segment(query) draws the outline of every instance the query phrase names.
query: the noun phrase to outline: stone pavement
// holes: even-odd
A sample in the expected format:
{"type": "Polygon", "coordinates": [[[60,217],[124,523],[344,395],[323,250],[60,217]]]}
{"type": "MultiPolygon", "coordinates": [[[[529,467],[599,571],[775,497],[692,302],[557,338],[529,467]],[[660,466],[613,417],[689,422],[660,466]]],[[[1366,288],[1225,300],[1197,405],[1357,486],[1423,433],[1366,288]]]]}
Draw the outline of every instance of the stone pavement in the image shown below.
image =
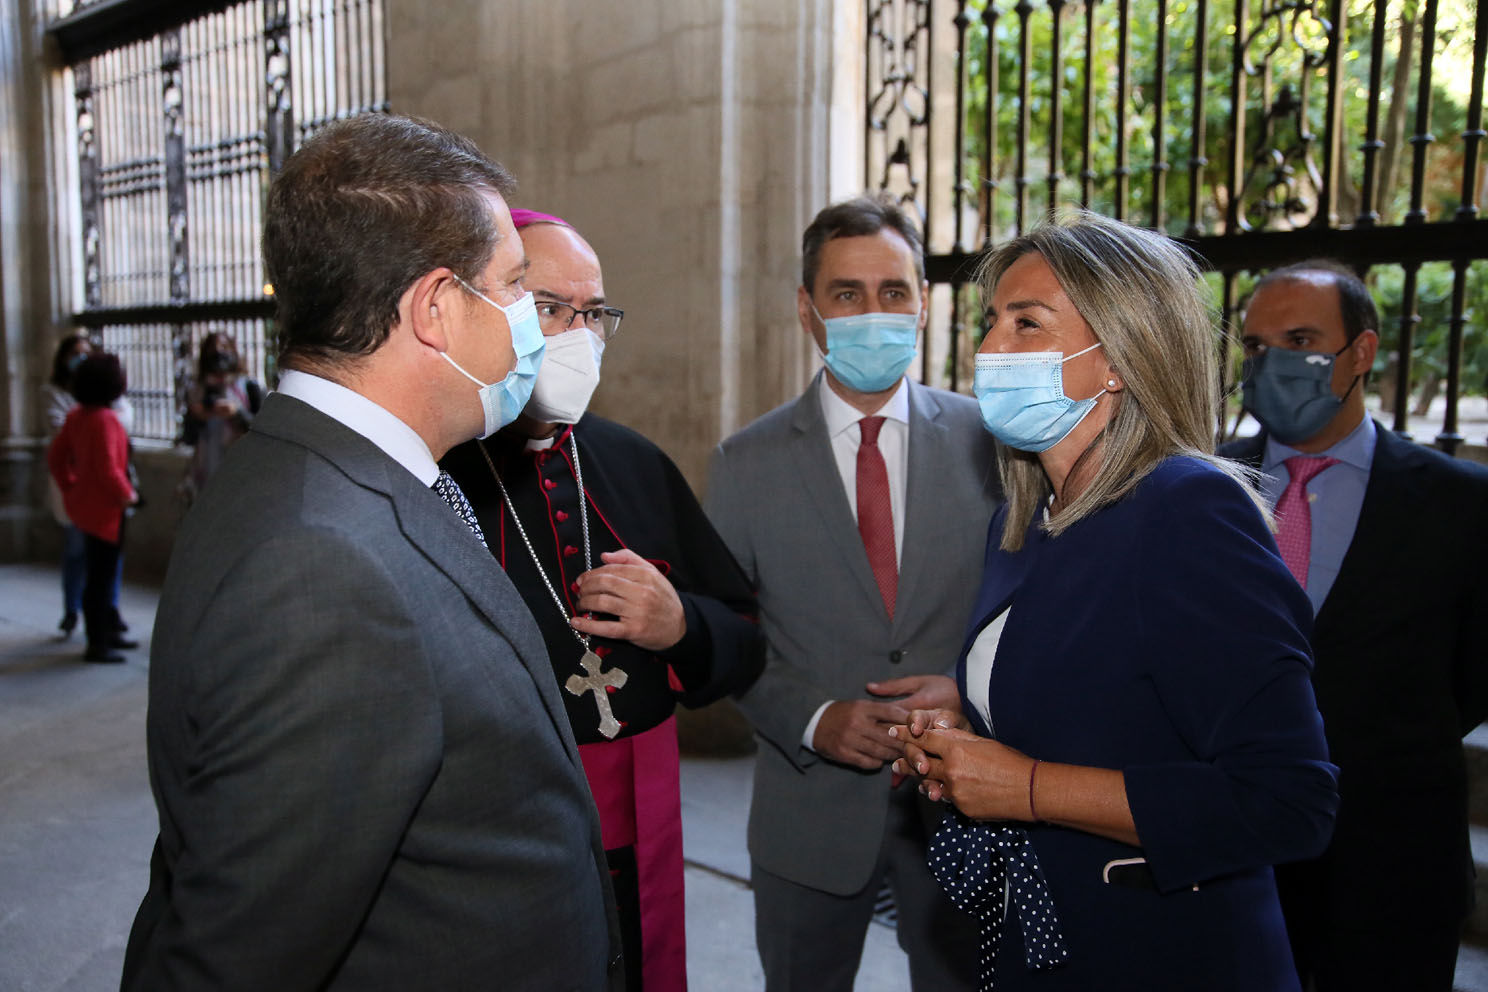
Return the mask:
{"type": "MultiPolygon", "coordinates": [[[[126,585],[120,608],[143,644],[123,666],[82,664],[79,637],[64,643],[55,639],[61,596],[56,570],[49,566],[0,564],[0,992],[111,992],[116,989],[129,927],[147,883],[149,856],[157,828],[144,757],[148,640],[157,595],[150,588],[126,585]]],[[[755,945],[745,839],[751,759],[684,759],[682,776],[689,974],[694,992],[747,992],[763,986],[755,945]]],[[[895,992],[908,989],[907,963],[889,928],[871,925],[856,992],[895,992]]]]}

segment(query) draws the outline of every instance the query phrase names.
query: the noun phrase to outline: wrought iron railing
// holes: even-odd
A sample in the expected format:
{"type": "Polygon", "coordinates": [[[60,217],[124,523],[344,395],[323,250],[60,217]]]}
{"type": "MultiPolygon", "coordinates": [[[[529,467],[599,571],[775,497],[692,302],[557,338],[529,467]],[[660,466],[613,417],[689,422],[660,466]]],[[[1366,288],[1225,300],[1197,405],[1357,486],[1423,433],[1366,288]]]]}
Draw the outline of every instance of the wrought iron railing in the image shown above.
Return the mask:
{"type": "Polygon", "coordinates": [[[1383,385],[1390,388],[1395,430],[1405,432],[1417,364],[1438,360],[1447,404],[1437,444],[1451,452],[1462,442],[1457,417],[1466,341],[1480,365],[1488,362],[1483,323],[1488,305],[1488,228],[1481,217],[1484,55],[1488,45],[1488,0],[1473,4],[1346,2],[1342,0],[1018,0],[867,0],[865,173],[869,182],[915,205],[925,226],[929,271],[945,326],[925,347],[924,377],[956,388],[964,384],[981,311],[968,285],[976,253],[1064,207],[1079,206],[1167,232],[1191,245],[1215,273],[1225,324],[1231,324],[1254,274],[1314,254],[1338,258],[1391,288],[1382,354],[1394,354],[1383,385]],[[1422,327],[1423,281],[1451,287],[1435,328],[1422,327]],[[1427,354],[1420,339],[1429,329],[1436,353],[1427,354]]]}
{"type": "Polygon", "coordinates": [[[304,137],[333,120],[356,113],[387,110],[382,0],[247,0],[243,2],[164,3],[159,0],[100,0],[70,8],[48,28],[62,51],[72,84],[78,168],[74,202],[80,239],[77,254],[82,275],[73,319],[123,356],[135,409],[137,438],[174,439],[199,340],[214,330],[231,334],[254,376],[268,382],[274,374],[270,349],[272,305],[260,258],[261,215],[268,179],[304,137]]]}

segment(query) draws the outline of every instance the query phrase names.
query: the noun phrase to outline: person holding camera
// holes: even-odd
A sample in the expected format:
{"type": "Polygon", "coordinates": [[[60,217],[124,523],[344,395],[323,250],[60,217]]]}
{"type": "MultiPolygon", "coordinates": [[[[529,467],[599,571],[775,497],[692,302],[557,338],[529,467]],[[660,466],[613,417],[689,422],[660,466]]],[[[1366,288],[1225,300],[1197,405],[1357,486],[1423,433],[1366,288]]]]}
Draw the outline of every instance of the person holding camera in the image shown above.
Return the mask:
{"type": "Polygon", "coordinates": [[[182,441],[195,449],[180,489],[189,504],[218,467],[227,448],[246,432],[263,399],[264,391],[262,385],[247,375],[233,339],[224,332],[211,332],[203,340],[200,347],[196,381],[187,391],[187,411],[183,422],[182,441]]]}

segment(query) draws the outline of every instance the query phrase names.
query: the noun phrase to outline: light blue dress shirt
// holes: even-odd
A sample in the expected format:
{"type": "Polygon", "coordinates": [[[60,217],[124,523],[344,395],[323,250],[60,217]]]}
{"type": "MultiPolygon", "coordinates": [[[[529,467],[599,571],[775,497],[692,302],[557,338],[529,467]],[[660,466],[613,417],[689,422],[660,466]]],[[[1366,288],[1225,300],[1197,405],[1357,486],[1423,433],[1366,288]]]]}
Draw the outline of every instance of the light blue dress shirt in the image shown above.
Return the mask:
{"type": "MultiPolygon", "coordinates": [[[[1307,490],[1312,519],[1309,568],[1306,589],[1315,613],[1320,609],[1336,579],[1355,530],[1368,482],[1376,443],[1376,424],[1367,414],[1359,426],[1336,444],[1316,456],[1337,458],[1339,463],[1320,472],[1308,483],[1307,490]]],[[[1306,454],[1268,437],[1262,463],[1262,489],[1273,508],[1291,480],[1284,462],[1287,458],[1306,454]]]]}

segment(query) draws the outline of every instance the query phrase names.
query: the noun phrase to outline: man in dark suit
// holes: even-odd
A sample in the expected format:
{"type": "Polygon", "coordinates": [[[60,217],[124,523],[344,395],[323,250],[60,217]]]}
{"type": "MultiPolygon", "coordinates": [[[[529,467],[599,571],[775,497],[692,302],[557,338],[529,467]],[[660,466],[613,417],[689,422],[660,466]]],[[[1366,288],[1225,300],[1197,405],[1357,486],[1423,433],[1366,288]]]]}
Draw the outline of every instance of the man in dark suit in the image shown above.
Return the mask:
{"type": "Polygon", "coordinates": [[[803,276],[796,303],[801,327],[823,354],[826,367],[803,394],[726,439],[713,454],[705,508],[756,588],[768,659],[763,675],[737,700],[760,738],[749,827],[757,938],[768,990],[851,990],[877,894],[887,878],[896,899],[898,933],[915,989],[972,988],[976,982],[977,936],[973,918],[956,910],[925,868],[926,818],[939,819],[939,810],[922,808],[913,785],[896,782],[887,766],[898,754],[887,729],[915,708],[957,707],[956,685],[945,675],[956,659],[981,575],[982,538],[997,500],[993,445],[973,399],[922,386],[906,377],[929,306],[919,234],[894,203],[860,197],[822,210],[803,235],[803,276]]]}
{"type": "Polygon", "coordinates": [[[527,265],[505,201],[512,178],[467,140],[429,123],[374,114],[328,126],[291,158],[269,192],[263,248],[277,303],[283,377],[245,437],[236,443],[180,531],[162,594],[152,652],[147,752],[160,823],[149,889],[133,927],[124,968],[123,989],[595,989],[619,985],[619,945],[596,815],[535,621],[485,548],[467,503],[434,463],[454,444],[491,433],[521,410],[542,352],[535,312],[521,282],[527,265]]]}
{"type": "Polygon", "coordinates": [[[1314,685],[1333,760],[1340,768],[1340,804],[1333,842],[1321,859],[1278,868],[1278,885],[1303,986],[1319,990],[1450,990],[1462,921],[1471,907],[1473,870],[1468,841],[1467,788],[1461,738],[1488,713],[1488,674],[1484,618],[1488,616],[1488,471],[1402,439],[1366,417],[1362,386],[1378,347],[1378,317],[1367,289],[1352,272],[1331,262],[1312,261],[1273,271],[1260,281],[1246,311],[1242,337],[1248,361],[1245,402],[1265,430],[1220,451],[1261,468],[1267,493],[1276,505],[1278,547],[1316,609],[1314,685]]]}

